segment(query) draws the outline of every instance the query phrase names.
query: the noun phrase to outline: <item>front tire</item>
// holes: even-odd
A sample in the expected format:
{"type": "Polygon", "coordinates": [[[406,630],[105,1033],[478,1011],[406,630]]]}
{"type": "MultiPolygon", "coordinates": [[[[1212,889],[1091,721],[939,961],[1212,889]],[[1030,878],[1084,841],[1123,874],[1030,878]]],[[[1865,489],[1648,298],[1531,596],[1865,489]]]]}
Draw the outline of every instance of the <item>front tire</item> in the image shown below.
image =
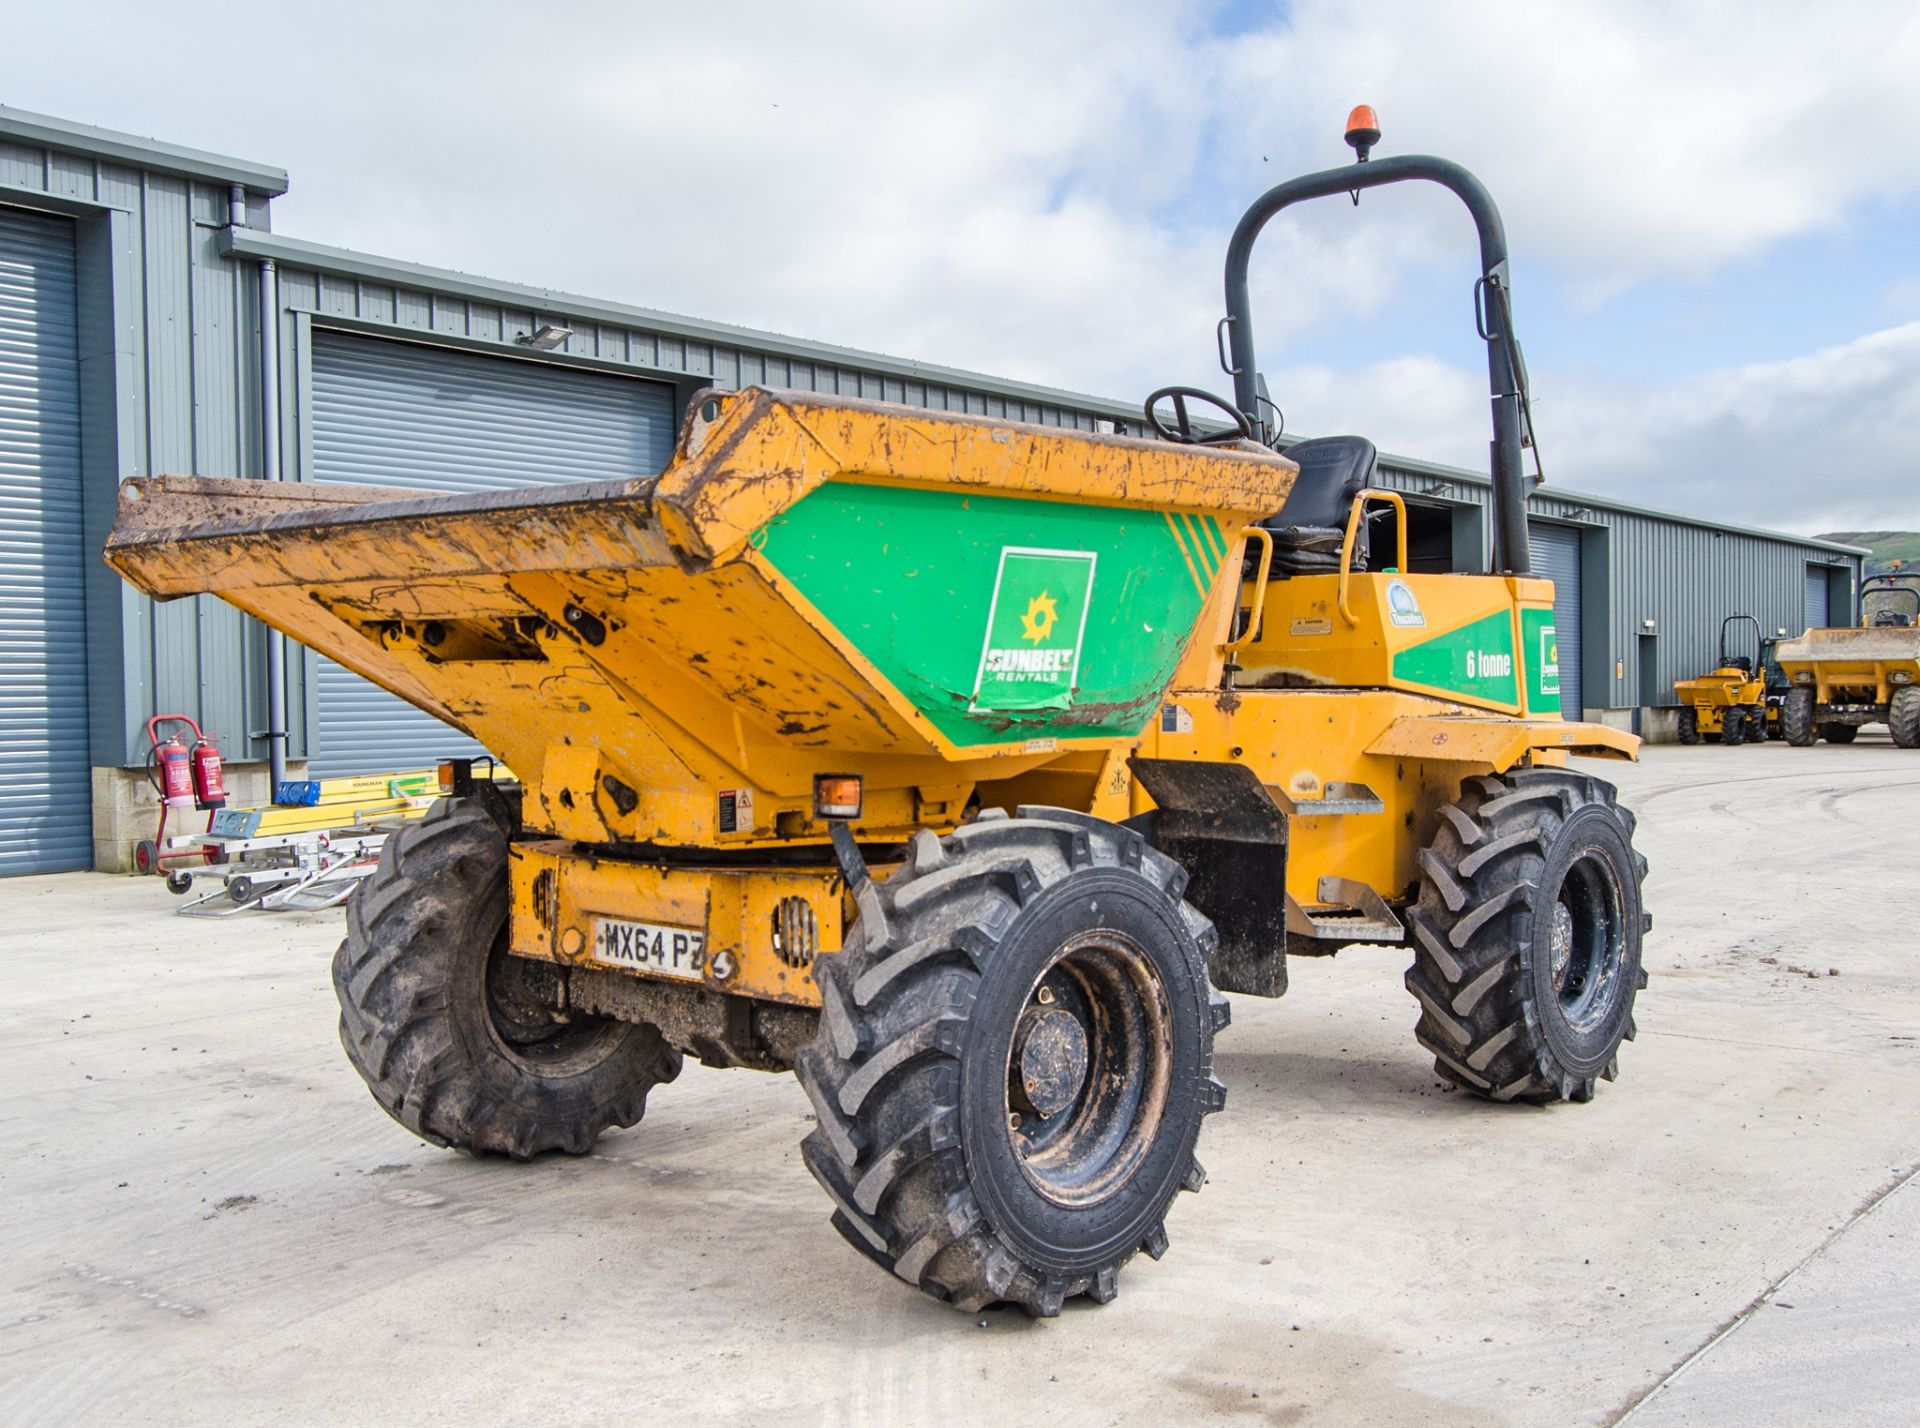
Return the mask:
{"type": "Polygon", "coordinates": [[[340,1036],[348,1056],[383,1109],[425,1141],[475,1154],[497,1153],[524,1160],[551,1149],[583,1155],[604,1129],[637,1124],[652,1086],[678,1076],[682,1058],[652,1026],[577,1014],[564,1018],[544,1005],[529,983],[541,970],[505,952],[509,895],[506,830],[485,805],[475,799],[443,799],[419,822],[388,836],[377,871],[358,886],[348,904],[348,934],[335,954],[332,971],[341,1009],[340,1036]]]}
{"type": "Polygon", "coordinates": [[[1699,744],[1701,740],[1697,710],[1692,706],[1685,706],[1680,709],[1676,722],[1676,734],[1680,744],[1690,746],[1699,744]]]}
{"type": "Polygon", "coordinates": [[[814,963],[823,1001],[820,1036],[795,1061],[818,1118],[801,1149],[807,1166],[837,1206],[832,1224],[856,1249],[904,1281],[964,1311],[1005,1300],[1045,1317],[1082,1292],[1103,1303],[1115,1296],[1119,1269],[1141,1249],[1158,1259],[1168,1245],[1163,1219],[1174,1196],[1205,1179],[1193,1152],[1203,1117],[1222,1106],[1225,1091],[1212,1076],[1212,1035],[1227,1022],[1227,1004],[1207,984],[1212,925],[1182,899],[1187,875],[1132,831],[1067,810],[1023,808],[1015,819],[989,814],[945,838],[917,833],[907,863],[885,882],[855,889],[861,910],[843,951],[814,963]]]}
{"type": "Polygon", "coordinates": [[[1895,689],[1890,702],[1888,722],[1894,744],[1899,747],[1909,749],[1920,747],[1920,686],[1906,685],[1895,689]]]}
{"type": "Polygon", "coordinates": [[[1743,742],[1745,730],[1744,712],[1737,706],[1723,710],[1721,742],[1726,746],[1734,746],[1743,742]]]}
{"type": "Polygon", "coordinates": [[[1615,1079],[1619,1044],[1634,1035],[1634,997],[1647,983],[1641,960],[1642,935],[1651,924],[1641,905],[1646,862],[1632,847],[1635,819],[1603,781],[1557,769],[1534,769],[1468,779],[1457,802],[1442,809],[1439,833],[1419,855],[1419,895],[1408,915],[1416,956],[1405,982],[1422,1007],[1416,1033],[1443,1078],[1497,1101],[1590,1101],[1598,1079],[1615,1079]]]}
{"type": "Polygon", "coordinates": [[[1813,717],[1815,700],[1813,687],[1808,686],[1795,686],[1783,698],[1781,721],[1786,740],[1793,747],[1809,747],[1815,742],[1817,732],[1814,726],[1813,717]]]}
{"type": "Polygon", "coordinates": [[[1850,724],[1834,723],[1827,723],[1820,726],[1820,735],[1827,743],[1835,745],[1847,745],[1854,742],[1858,732],[1858,727],[1850,724]]]}

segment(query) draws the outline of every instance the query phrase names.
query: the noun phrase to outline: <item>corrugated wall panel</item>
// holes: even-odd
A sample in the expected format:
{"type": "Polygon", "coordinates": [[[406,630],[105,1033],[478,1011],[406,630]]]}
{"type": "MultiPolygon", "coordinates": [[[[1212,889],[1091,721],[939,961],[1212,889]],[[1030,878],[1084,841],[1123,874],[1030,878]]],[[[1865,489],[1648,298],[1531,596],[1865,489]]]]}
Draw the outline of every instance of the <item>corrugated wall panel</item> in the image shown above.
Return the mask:
{"type": "Polygon", "coordinates": [[[90,867],[92,854],[77,315],[77,282],[73,226],[67,221],[0,206],[0,876],[90,867]]]}
{"type": "Polygon", "coordinates": [[[1827,568],[1823,566],[1808,565],[1805,570],[1804,581],[1804,604],[1803,613],[1807,628],[1830,628],[1831,607],[1829,582],[1827,568]]]}
{"type": "MultiPolygon", "coordinates": [[[[671,454],[675,434],[674,389],[665,385],[453,350],[318,331],[313,335],[313,479],[441,491],[491,490],[583,480],[619,479],[659,471],[671,454]]],[[[317,729],[310,767],[320,775],[387,772],[428,765],[438,758],[483,753],[479,746],[329,660],[315,657],[317,729]]]]}

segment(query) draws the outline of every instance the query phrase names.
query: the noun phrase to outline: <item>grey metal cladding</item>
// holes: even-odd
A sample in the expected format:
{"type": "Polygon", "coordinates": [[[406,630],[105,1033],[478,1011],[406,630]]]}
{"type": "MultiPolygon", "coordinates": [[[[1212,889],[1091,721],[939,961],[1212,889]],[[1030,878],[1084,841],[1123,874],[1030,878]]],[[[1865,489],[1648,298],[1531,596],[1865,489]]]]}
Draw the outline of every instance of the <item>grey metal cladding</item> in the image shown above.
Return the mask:
{"type": "MultiPolygon", "coordinates": [[[[49,155],[47,162],[78,168],[98,159],[156,172],[223,185],[239,184],[268,198],[287,192],[288,177],[284,169],[103,129],[0,104],[0,137],[15,145],[49,155]]],[[[7,181],[5,167],[0,165],[0,182],[7,181]]]]}
{"type": "Polygon", "coordinates": [[[77,287],[73,224],[64,219],[0,207],[0,875],[61,871],[89,867],[92,859],[81,440],[77,327],[77,287]]]}
{"type": "Polygon", "coordinates": [[[1138,435],[1143,429],[1138,405],[621,304],[479,278],[242,228],[220,235],[226,252],[255,259],[269,257],[281,264],[288,305],[321,317],[397,327],[459,340],[508,341],[548,321],[573,329],[557,356],[650,375],[707,379],[724,388],[761,383],[1088,430],[1106,421],[1138,435]]]}

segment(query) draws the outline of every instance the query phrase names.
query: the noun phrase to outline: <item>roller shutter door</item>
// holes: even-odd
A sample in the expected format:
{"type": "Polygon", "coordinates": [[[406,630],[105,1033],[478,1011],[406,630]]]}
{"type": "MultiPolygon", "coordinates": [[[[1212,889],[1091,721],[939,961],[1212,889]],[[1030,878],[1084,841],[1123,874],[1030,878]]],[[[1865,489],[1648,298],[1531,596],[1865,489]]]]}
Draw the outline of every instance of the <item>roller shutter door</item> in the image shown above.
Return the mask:
{"type": "Polygon", "coordinates": [[[1529,525],[1534,572],[1554,581],[1555,632],[1558,645],[1562,712],[1569,719],[1580,719],[1584,709],[1582,683],[1582,602],[1580,533],[1576,528],[1539,523],[1529,525]]]}
{"type": "Polygon", "coordinates": [[[89,762],[74,241],[70,221],[0,207],[0,875],[85,869],[91,865],[91,782],[89,762]]]}
{"type": "MultiPolygon", "coordinates": [[[[673,388],[665,384],[587,373],[542,363],[317,331],[313,335],[312,404],[312,473],[316,480],[451,492],[493,490],[585,480],[610,480],[657,473],[670,457],[676,426],[673,388]]],[[[439,757],[484,752],[460,734],[322,657],[315,657],[317,724],[310,763],[318,776],[375,773],[429,765],[439,757]]]]}
{"type": "Polygon", "coordinates": [[[1827,568],[1823,566],[1809,565],[1806,570],[1805,599],[1805,614],[1809,629],[1829,628],[1830,604],[1829,600],[1830,588],[1827,568]]]}

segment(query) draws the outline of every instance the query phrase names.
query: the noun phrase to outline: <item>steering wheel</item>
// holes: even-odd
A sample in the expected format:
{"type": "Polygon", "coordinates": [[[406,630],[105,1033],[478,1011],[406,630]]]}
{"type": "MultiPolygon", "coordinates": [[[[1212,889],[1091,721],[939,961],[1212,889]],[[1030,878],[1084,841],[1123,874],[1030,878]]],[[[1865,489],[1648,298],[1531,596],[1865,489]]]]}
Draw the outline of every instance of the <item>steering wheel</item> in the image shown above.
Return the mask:
{"type": "Polygon", "coordinates": [[[1143,404],[1147,423],[1162,438],[1173,443],[1211,446],[1226,445],[1253,438],[1253,430],[1245,415],[1220,397],[1195,387],[1171,386],[1154,391],[1143,404]],[[1187,406],[1188,399],[1195,399],[1224,413],[1234,425],[1231,430],[1205,435],[1195,433],[1187,406]],[[1173,426],[1164,422],[1156,409],[1161,402],[1169,399],[1173,405],[1173,426]]]}

